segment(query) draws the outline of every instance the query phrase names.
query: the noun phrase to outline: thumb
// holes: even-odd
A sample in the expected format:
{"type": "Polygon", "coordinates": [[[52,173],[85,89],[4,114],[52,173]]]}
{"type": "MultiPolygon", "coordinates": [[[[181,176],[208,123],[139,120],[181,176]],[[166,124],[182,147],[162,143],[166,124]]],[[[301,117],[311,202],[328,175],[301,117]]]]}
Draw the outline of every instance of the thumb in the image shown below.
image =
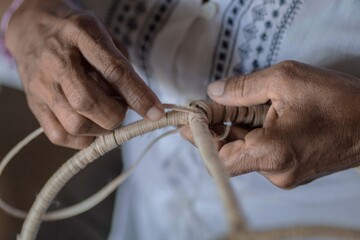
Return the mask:
{"type": "Polygon", "coordinates": [[[254,105],[263,104],[270,100],[269,95],[269,86],[271,86],[271,79],[263,73],[257,72],[256,73],[234,77],[226,80],[222,80],[211,83],[208,87],[207,91],[210,98],[216,102],[224,105],[231,106],[249,106],[254,105]]]}

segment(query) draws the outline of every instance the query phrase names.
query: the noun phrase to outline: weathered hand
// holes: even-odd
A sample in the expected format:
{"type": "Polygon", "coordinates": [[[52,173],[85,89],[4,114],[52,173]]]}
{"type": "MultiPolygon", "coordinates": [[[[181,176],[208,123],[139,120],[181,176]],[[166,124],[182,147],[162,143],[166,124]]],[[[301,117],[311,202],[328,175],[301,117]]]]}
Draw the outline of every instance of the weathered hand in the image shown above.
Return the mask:
{"type": "Polygon", "coordinates": [[[155,95],[135,72],[126,58],[120,43],[115,39],[111,37],[105,28],[93,14],[79,9],[67,1],[61,0],[48,1],[42,0],[27,0],[16,12],[11,20],[6,38],[6,43],[17,62],[18,68],[27,97],[29,106],[44,129],[46,134],[53,143],[64,146],[76,148],[82,148],[88,145],[94,136],[108,132],[116,127],[122,122],[128,106],[141,115],[153,120],[160,118],[163,112],[160,102],[155,95]]]}
{"type": "Polygon", "coordinates": [[[247,106],[261,104],[271,101],[271,106],[265,120],[264,126],[251,131],[241,140],[233,141],[222,146],[219,153],[233,176],[254,171],[258,171],[274,184],[282,188],[291,188],[331,173],[360,165],[360,79],[334,71],[317,68],[293,61],[286,61],[279,64],[258,72],[221,81],[210,84],[208,88],[208,94],[215,101],[221,104],[236,106],[240,105],[247,106]]]}

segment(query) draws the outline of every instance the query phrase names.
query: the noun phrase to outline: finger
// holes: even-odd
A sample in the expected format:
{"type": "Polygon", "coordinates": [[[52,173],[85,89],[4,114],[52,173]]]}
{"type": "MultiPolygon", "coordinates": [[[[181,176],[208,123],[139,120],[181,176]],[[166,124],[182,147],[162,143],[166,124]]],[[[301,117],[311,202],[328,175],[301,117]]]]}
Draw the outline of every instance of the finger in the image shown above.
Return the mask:
{"type": "Polygon", "coordinates": [[[247,173],[254,171],[268,171],[272,170],[274,160],[273,156],[276,156],[271,151],[275,150],[271,146],[271,142],[265,134],[265,129],[259,128],[253,130],[246,134],[244,140],[237,140],[226,144],[220,149],[219,154],[220,158],[222,159],[232,175],[234,176],[247,173]]]}
{"type": "Polygon", "coordinates": [[[195,143],[191,130],[189,126],[182,126],[179,130],[180,134],[182,138],[188,141],[195,146],[196,146],[195,143]]]}
{"type": "Polygon", "coordinates": [[[90,66],[90,70],[86,69],[86,73],[95,81],[95,85],[99,88],[108,96],[114,99],[119,102],[120,105],[125,109],[127,109],[127,105],[122,96],[118,95],[118,93],[113,89],[111,87],[102,77],[98,72],[91,67],[90,66]]]}
{"type": "Polygon", "coordinates": [[[247,151],[244,140],[237,140],[226,144],[220,149],[219,153],[219,157],[223,160],[226,167],[228,168],[231,175],[234,176],[247,173],[254,171],[258,171],[260,167],[258,162],[256,158],[250,155],[247,151]]]}
{"type": "Polygon", "coordinates": [[[50,102],[49,107],[59,121],[67,132],[73,135],[94,136],[103,135],[111,132],[105,129],[88,119],[76,112],[69,104],[59,84],[55,86],[52,92],[53,93],[48,102],[50,102]]]}
{"type": "Polygon", "coordinates": [[[35,116],[44,130],[46,135],[53,144],[61,146],[66,147],[77,149],[82,149],[86,147],[91,143],[94,138],[86,136],[75,136],[68,134],[55,116],[51,111],[49,107],[45,104],[38,103],[34,104],[28,103],[35,116]]]}
{"type": "Polygon", "coordinates": [[[85,59],[83,61],[84,69],[85,73],[95,82],[95,85],[99,87],[106,95],[114,97],[117,96],[119,96],[117,92],[113,89],[112,88],[103,78],[91,65],[87,63],[85,59]]]}
{"type": "Polygon", "coordinates": [[[269,108],[269,109],[266,115],[263,125],[264,128],[269,128],[274,126],[276,122],[279,118],[278,114],[274,106],[274,104],[272,104],[269,108]]]}
{"type": "Polygon", "coordinates": [[[82,54],[95,69],[101,73],[104,79],[108,81],[113,88],[117,90],[119,94],[123,96],[128,105],[139,114],[152,120],[158,120],[163,116],[164,112],[159,100],[156,96],[137,74],[125,57],[117,48],[105,28],[96,21],[91,20],[82,24],[83,31],[77,37],[77,44],[82,54]]]}
{"type": "Polygon", "coordinates": [[[249,133],[250,130],[245,129],[240,127],[231,127],[228,135],[226,139],[227,142],[230,142],[238,140],[244,140],[245,136],[249,133]]]}
{"type": "MultiPolygon", "coordinates": [[[[184,139],[188,141],[196,147],[195,141],[193,135],[189,126],[182,126],[179,130],[180,134],[182,137],[184,139]]],[[[223,144],[225,144],[225,141],[221,140],[222,141],[219,141],[216,139],[218,135],[216,131],[211,131],[213,134],[215,142],[216,145],[218,150],[220,149],[223,144]]],[[[215,128],[220,131],[220,127],[219,126],[215,128]]]]}
{"type": "Polygon", "coordinates": [[[129,59],[129,54],[127,49],[123,43],[124,42],[120,41],[118,37],[114,34],[109,31],[108,31],[115,45],[122,54],[128,59],[129,59]]]}
{"type": "Polygon", "coordinates": [[[219,150],[227,143],[234,141],[240,140],[244,140],[245,136],[249,131],[249,130],[244,129],[237,127],[233,127],[220,124],[211,127],[211,131],[212,131],[216,141],[217,149],[219,150]]]}
{"type": "Polygon", "coordinates": [[[114,99],[119,102],[124,109],[127,109],[127,105],[123,97],[118,94],[103,78],[98,72],[91,67],[91,70],[86,70],[88,75],[95,81],[96,86],[97,86],[108,96],[114,99]]]}
{"type": "MultiPolygon", "coordinates": [[[[229,142],[235,141],[238,140],[244,140],[245,136],[249,131],[249,130],[244,129],[237,127],[230,127],[230,131],[228,133],[225,137],[226,137],[224,140],[216,141],[217,148],[219,151],[223,145],[229,142]]],[[[182,126],[179,130],[180,133],[182,137],[183,138],[191,143],[195,146],[195,143],[190,127],[186,126],[182,126]]],[[[223,125],[219,124],[211,127],[211,130],[214,136],[215,140],[218,138],[216,137],[222,137],[225,133],[226,135],[226,131],[225,129],[229,126],[225,126],[223,125]]]]}
{"type": "Polygon", "coordinates": [[[297,182],[297,180],[294,174],[289,173],[277,174],[273,174],[265,172],[260,172],[261,176],[262,175],[269,181],[276,186],[283,189],[291,189],[299,185],[305,184],[310,182],[314,180],[315,179],[308,180],[304,182],[297,182]]]}
{"type": "MultiPolygon", "coordinates": [[[[126,114],[126,106],[112,97],[106,94],[99,85],[95,83],[90,76],[86,74],[83,68],[79,67],[78,69],[69,69],[69,75],[64,77],[61,82],[61,88],[69,104],[76,112],[95,123],[101,127],[108,130],[112,130],[121,124],[126,114]]],[[[76,60],[74,60],[70,68],[74,66],[81,66],[81,64],[76,64],[76,60]]]]}
{"type": "Polygon", "coordinates": [[[207,91],[210,98],[219,103],[224,105],[233,106],[248,106],[262,104],[266,103],[269,100],[276,96],[273,90],[274,86],[274,82],[272,78],[271,70],[267,69],[250,74],[234,77],[227,80],[221,80],[210,84],[207,91]]]}

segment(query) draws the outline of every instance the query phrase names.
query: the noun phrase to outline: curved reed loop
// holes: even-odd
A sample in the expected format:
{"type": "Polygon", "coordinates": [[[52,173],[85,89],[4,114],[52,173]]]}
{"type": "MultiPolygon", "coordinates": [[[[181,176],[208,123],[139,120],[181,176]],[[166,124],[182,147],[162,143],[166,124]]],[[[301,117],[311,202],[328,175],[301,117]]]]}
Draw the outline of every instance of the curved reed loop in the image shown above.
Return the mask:
{"type": "Polygon", "coordinates": [[[118,129],[112,133],[104,136],[99,137],[87,148],[82,150],[76,154],[60,167],[48,181],[38,195],[25,220],[18,240],[31,240],[35,239],[43,218],[49,206],[59,192],[70,179],[96,159],[127,141],[137,136],[168,126],[189,125],[194,137],[195,143],[199,149],[202,158],[213,177],[225,209],[226,216],[229,224],[229,231],[227,239],[280,239],[284,237],[302,236],[315,235],[320,234],[321,236],[331,234],[342,237],[357,236],[353,239],[360,239],[360,233],[356,231],[348,231],[343,229],[333,228],[301,228],[278,230],[263,232],[252,232],[247,229],[245,218],[238,204],[228,179],[229,175],[219,158],[214,139],[209,130],[209,125],[225,122],[240,123],[256,126],[262,126],[269,107],[268,105],[264,105],[249,107],[229,107],[220,105],[212,102],[200,101],[195,101],[188,107],[182,107],[169,104],[164,107],[173,109],[173,111],[167,112],[165,116],[158,121],[141,120],[118,129]]]}

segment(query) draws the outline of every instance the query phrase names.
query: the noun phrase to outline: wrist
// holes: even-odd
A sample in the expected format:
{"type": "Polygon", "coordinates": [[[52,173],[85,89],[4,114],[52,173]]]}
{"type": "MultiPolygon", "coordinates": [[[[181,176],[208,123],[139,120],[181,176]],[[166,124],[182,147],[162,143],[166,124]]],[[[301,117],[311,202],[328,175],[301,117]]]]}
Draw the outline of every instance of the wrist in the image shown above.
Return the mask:
{"type": "Polygon", "coordinates": [[[15,11],[20,7],[24,0],[14,0],[10,2],[8,0],[6,3],[6,9],[3,4],[2,8],[6,11],[2,12],[0,26],[0,49],[2,54],[3,54],[10,59],[11,62],[12,58],[12,57],[8,50],[6,46],[5,39],[8,28],[9,23],[15,11]]]}
{"type": "MultiPolygon", "coordinates": [[[[23,38],[27,38],[32,35],[41,34],[41,28],[46,28],[47,25],[55,25],[52,21],[61,15],[61,12],[69,12],[69,5],[67,4],[68,0],[54,0],[50,1],[44,0],[24,0],[21,6],[19,6],[13,14],[9,22],[7,30],[5,37],[5,45],[9,50],[12,55],[16,56],[18,51],[22,51],[25,46],[22,42],[23,38]]],[[[28,40],[26,44],[28,46],[28,40]]]]}
{"type": "Polygon", "coordinates": [[[38,2],[38,0],[19,0],[14,0],[13,3],[18,2],[18,6],[14,6],[17,8],[12,9],[11,16],[8,21],[4,37],[4,44],[6,48],[10,53],[11,55],[15,57],[16,50],[18,49],[19,43],[24,36],[26,36],[26,31],[24,31],[30,23],[34,22],[36,18],[32,17],[28,12],[30,12],[38,2]]]}
{"type": "Polygon", "coordinates": [[[3,15],[10,5],[11,5],[12,1],[13,0],[1,0],[0,3],[0,17],[2,18],[3,15]]]}

